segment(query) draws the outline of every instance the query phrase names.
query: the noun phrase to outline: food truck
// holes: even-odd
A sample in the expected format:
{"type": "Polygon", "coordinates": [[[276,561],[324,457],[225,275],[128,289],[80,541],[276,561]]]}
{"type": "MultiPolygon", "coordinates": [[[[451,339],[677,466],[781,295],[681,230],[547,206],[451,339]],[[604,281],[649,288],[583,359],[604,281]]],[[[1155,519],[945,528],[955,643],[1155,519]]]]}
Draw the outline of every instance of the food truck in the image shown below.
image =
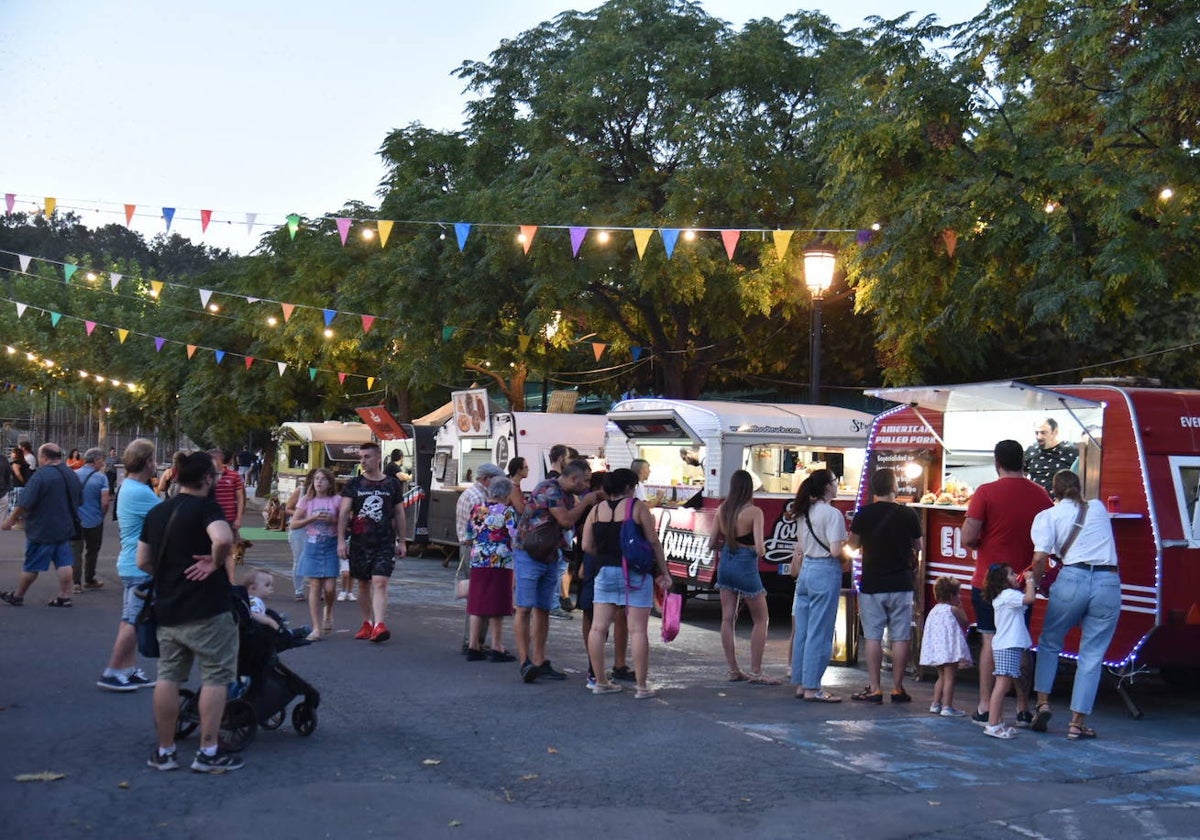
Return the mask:
{"type": "Polygon", "coordinates": [[[839,493],[834,505],[848,514],[853,508],[860,480],[872,415],[855,410],[826,406],[635,398],[618,403],[608,412],[605,451],[609,468],[628,467],[635,458],[645,459],[651,466],[645,487],[672,576],[688,595],[713,590],[717,558],[707,545],[717,507],[728,491],[731,474],[745,468],[756,482],[755,502],[764,512],[765,557],[760,558],[760,571],[768,593],[791,593],[794,583],[788,571],[798,526],[783,515],[803,479],[814,470],[828,468],[839,478],[839,493]]]}
{"type": "Polygon", "coordinates": [[[519,412],[492,413],[485,389],[453,393],[454,414],[442,424],[435,435],[429,495],[428,538],[430,543],[458,547],[455,508],[460,495],[474,480],[475,469],[488,461],[504,469],[511,457],[525,457],[530,469],[528,477],[521,482],[521,489],[528,494],[543,479],[550,468],[549,451],[556,444],[564,444],[574,448],[598,470],[603,463],[605,418],[601,415],[519,412]]]}
{"type": "MultiPolygon", "coordinates": [[[[1057,422],[1060,439],[1077,444],[1079,455],[1076,465],[1085,498],[1104,501],[1110,513],[1119,560],[1122,600],[1118,627],[1104,659],[1132,713],[1139,714],[1125,691],[1126,683],[1143,668],[1156,667],[1168,676],[1200,669],[1200,512],[1196,500],[1200,476],[1200,392],[1094,383],[1040,388],[1017,382],[989,382],[951,386],[867,390],[867,394],[900,404],[878,416],[873,424],[859,501],[869,501],[869,474],[878,467],[893,467],[898,473],[901,497],[923,513],[926,546],[921,568],[924,603],[933,606],[932,585],[940,575],[952,575],[969,587],[974,568],[974,552],[961,544],[961,528],[973,489],[996,478],[991,450],[1003,438],[1033,444],[1033,429],[1049,417],[1057,422]]],[[[1044,615],[1045,601],[1040,597],[1034,607],[1032,629],[1035,641],[1044,615]]],[[[1078,653],[1078,629],[1066,638],[1064,657],[1078,653]]],[[[963,598],[964,607],[970,615],[970,599],[963,598]]]]}

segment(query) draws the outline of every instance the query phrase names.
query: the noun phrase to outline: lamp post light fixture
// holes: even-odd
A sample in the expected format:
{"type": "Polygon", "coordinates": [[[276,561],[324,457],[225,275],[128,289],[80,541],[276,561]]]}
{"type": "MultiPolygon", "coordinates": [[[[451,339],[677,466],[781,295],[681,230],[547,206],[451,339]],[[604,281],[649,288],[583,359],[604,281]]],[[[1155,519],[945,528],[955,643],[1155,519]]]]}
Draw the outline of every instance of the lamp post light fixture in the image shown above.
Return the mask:
{"type": "Polygon", "coordinates": [[[812,301],[810,331],[810,404],[819,404],[822,308],[824,295],[832,285],[836,258],[836,252],[830,248],[818,245],[806,248],[804,252],[804,271],[805,283],[812,301]]]}

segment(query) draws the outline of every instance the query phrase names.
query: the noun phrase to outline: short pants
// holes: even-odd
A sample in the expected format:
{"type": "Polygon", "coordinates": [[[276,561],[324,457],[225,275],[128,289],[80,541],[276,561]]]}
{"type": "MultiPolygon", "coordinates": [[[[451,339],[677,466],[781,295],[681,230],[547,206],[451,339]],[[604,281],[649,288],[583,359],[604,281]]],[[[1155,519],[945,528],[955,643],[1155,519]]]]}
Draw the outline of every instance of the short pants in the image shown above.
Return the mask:
{"type": "Polygon", "coordinates": [[[377,576],[390,577],[395,567],[395,555],[390,553],[364,556],[357,556],[352,553],[349,559],[349,571],[353,579],[364,581],[368,581],[377,576]]]}
{"type": "Polygon", "coordinates": [[[514,549],[514,569],[516,581],[515,606],[522,609],[538,609],[548,612],[557,605],[558,585],[558,556],[547,562],[534,561],[523,549],[514,549]]]}
{"type": "Polygon", "coordinates": [[[73,553],[70,543],[66,541],[59,543],[40,543],[27,541],[23,571],[32,573],[48,571],[52,562],[57,569],[73,567],[73,553]]]}
{"type": "Polygon", "coordinates": [[[161,648],[157,672],[159,681],[182,682],[188,680],[194,659],[199,663],[201,684],[226,686],[235,680],[239,641],[236,622],[231,612],[224,612],[212,617],[174,626],[158,625],[157,636],[161,648]]]}
{"type": "Polygon", "coordinates": [[[1023,656],[1025,652],[1025,648],[1006,648],[993,651],[995,676],[1007,676],[1015,679],[1021,677],[1023,656]]]}
{"type": "Polygon", "coordinates": [[[594,604],[609,604],[632,607],[649,608],[653,605],[654,591],[654,576],[630,571],[628,586],[626,583],[624,570],[619,566],[602,566],[595,579],[594,604]]]}
{"type": "Polygon", "coordinates": [[[149,575],[138,577],[130,577],[122,576],[123,594],[121,621],[128,624],[133,625],[145,602],[144,598],[138,597],[136,589],[152,579],[149,575]]]}
{"type": "Polygon", "coordinates": [[[893,642],[908,641],[911,637],[911,629],[913,613],[913,591],[901,592],[873,593],[859,593],[858,601],[865,640],[881,641],[886,627],[889,639],[893,642]]]}

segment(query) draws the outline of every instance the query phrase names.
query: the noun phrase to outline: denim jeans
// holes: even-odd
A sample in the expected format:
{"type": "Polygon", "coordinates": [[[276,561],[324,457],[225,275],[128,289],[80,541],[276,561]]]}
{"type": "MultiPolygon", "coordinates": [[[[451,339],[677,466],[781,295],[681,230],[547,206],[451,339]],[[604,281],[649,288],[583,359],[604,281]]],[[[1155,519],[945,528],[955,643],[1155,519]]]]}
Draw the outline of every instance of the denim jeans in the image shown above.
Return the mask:
{"type": "Polygon", "coordinates": [[[1097,572],[1065,565],[1050,590],[1046,613],[1038,644],[1035,675],[1035,691],[1049,694],[1053,686],[1064,639],[1069,630],[1078,625],[1081,629],[1078,659],[1070,707],[1075,713],[1091,714],[1101,674],[1103,658],[1116,629],[1121,602],[1119,574],[1112,572],[1097,572]]]}
{"type": "Polygon", "coordinates": [[[822,677],[832,656],[835,624],[842,579],[842,567],[840,561],[829,558],[808,558],[804,559],[797,581],[793,605],[793,616],[795,620],[795,638],[792,653],[792,682],[808,690],[820,690],[822,677]]]}

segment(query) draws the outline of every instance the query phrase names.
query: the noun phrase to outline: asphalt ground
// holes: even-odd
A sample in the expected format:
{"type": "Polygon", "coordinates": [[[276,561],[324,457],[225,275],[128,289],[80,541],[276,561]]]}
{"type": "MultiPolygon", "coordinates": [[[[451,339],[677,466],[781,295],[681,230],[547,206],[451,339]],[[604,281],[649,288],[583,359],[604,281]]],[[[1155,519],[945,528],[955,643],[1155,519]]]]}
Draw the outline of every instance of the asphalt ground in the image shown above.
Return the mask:
{"type": "MultiPolygon", "coordinates": [[[[636,701],[631,692],[595,697],[583,690],[586,670],[579,620],[551,622],[549,656],[569,673],[566,682],[522,683],[513,664],[469,663],[459,654],[463,605],[453,600],[453,568],[442,568],[439,555],[402,561],[391,582],[389,622],[393,640],[377,645],[350,638],[360,619],[356,604],[337,603],[333,639],[282,654],[283,662],[320,690],[319,723],[311,737],[300,737],[289,725],[259,734],[243,754],[247,767],[224,777],[152,770],[144,763],[154,743],[150,691],[110,694],[94,685],[109,656],[119,614],[115,526],[109,521],[101,555],[103,589],[75,596],[72,610],[45,608],[55,591],[51,576],[39,577],[21,609],[0,604],[0,836],[15,838],[261,838],[594,836],[906,838],[1200,838],[1200,694],[1170,688],[1149,675],[1133,686],[1146,715],[1135,722],[1110,687],[1103,689],[1092,723],[1101,737],[1088,743],[1065,740],[1067,679],[1058,690],[1049,734],[1022,733],[1011,742],[988,739],[972,723],[928,715],[932,682],[908,682],[912,705],[808,704],[793,701],[791,688],[726,683],[717,605],[689,601],[679,639],[664,645],[652,618],[651,681],[661,689],[656,699],[636,701]],[[18,775],[60,773],[58,780],[18,782],[18,775]]],[[[288,543],[253,536],[247,562],[279,574],[273,607],[306,624],[306,608],[290,599],[288,543]]],[[[22,532],[0,532],[0,590],[14,587],[25,542],[22,532]]],[[[768,673],[785,676],[788,625],[782,617],[773,622],[766,657],[768,673]]],[[[847,696],[867,682],[862,667],[830,667],[825,685],[847,696]]],[[[957,705],[969,709],[975,698],[975,673],[960,674],[957,705]]],[[[739,652],[748,648],[749,619],[739,623],[739,652]]],[[[190,759],[196,735],[179,743],[180,756],[190,759]]]]}

